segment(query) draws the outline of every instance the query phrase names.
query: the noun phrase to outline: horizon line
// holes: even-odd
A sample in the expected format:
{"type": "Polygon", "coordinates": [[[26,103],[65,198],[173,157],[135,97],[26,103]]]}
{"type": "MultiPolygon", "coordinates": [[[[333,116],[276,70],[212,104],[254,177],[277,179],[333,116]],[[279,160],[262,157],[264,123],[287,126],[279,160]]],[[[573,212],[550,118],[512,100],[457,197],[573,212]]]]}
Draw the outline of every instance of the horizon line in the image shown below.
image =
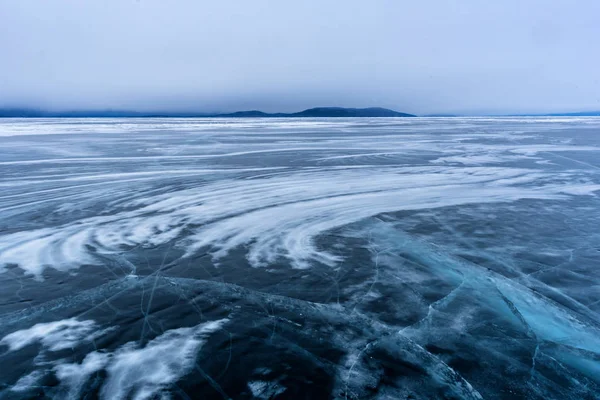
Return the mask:
{"type": "MultiPolygon", "coordinates": [[[[442,118],[461,117],[528,117],[577,116],[581,117],[590,116],[600,116],[600,110],[537,112],[447,112],[415,114],[377,106],[361,107],[319,106],[304,109],[300,111],[290,112],[265,112],[258,109],[250,109],[227,112],[183,111],[168,111],[164,110],[142,111],[125,108],[105,108],[71,109],[53,110],[40,107],[0,107],[0,118],[220,118],[278,118],[302,118],[309,117],[318,118],[318,116],[301,115],[310,111],[352,111],[356,112],[379,111],[401,114],[397,117],[436,117],[442,118]]],[[[367,116],[374,118],[379,117],[386,118],[395,117],[395,115],[382,115],[380,116],[367,116]]],[[[327,119],[332,116],[322,116],[327,119]]],[[[354,116],[358,118],[363,116],[354,116]]]]}

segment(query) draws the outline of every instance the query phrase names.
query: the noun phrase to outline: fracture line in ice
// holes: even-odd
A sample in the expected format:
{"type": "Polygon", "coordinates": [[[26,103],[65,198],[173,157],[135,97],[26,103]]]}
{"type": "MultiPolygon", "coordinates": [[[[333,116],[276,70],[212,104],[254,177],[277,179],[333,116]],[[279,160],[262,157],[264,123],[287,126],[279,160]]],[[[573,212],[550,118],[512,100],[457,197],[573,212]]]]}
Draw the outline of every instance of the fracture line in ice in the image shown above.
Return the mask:
{"type": "MultiPolygon", "coordinates": [[[[439,277],[450,283],[458,284],[461,280],[471,288],[469,301],[489,305],[496,312],[504,315],[506,319],[525,327],[532,338],[539,344],[546,342],[561,345],[597,356],[600,352],[600,326],[596,318],[587,318],[581,314],[574,312],[520,283],[461,259],[455,258],[410,237],[386,223],[377,223],[377,230],[372,227],[368,231],[374,233],[373,239],[381,246],[390,246],[390,251],[409,252],[417,257],[439,277]],[[494,291],[499,295],[491,295],[494,291]]],[[[584,358],[569,356],[566,352],[561,359],[562,362],[579,369],[584,373],[589,373],[589,365],[584,367],[584,358]]],[[[402,334],[417,335],[420,328],[418,323],[402,330],[402,334]]],[[[445,301],[458,293],[455,289],[440,301],[445,301]]]]}

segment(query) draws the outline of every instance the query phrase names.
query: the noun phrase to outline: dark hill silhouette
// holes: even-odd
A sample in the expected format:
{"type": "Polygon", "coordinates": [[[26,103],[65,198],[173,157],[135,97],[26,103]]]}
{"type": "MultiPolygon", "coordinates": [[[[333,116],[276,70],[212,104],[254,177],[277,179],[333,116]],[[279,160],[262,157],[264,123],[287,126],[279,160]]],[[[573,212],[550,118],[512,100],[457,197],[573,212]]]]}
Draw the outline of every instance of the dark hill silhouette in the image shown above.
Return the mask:
{"type": "Polygon", "coordinates": [[[358,109],[358,108],[323,107],[318,107],[305,110],[301,112],[292,114],[289,116],[300,117],[415,117],[415,115],[403,113],[388,109],[375,107],[358,109]]]}
{"type": "Polygon", "coordinates": [[[403,113],[388,109],[375,107],[369,108],[353,108],[331,107],[317,107],[294,113],[266,113],[258,110],[242,111],[231,113],[210,115],[215,117],[238,118],[250,118],[254,117],[271,118],[293,117],[298,118],[309,117],[313,118],[324,117],[330,118],[335,117],[415,117],[415,115],[403,113]]]}

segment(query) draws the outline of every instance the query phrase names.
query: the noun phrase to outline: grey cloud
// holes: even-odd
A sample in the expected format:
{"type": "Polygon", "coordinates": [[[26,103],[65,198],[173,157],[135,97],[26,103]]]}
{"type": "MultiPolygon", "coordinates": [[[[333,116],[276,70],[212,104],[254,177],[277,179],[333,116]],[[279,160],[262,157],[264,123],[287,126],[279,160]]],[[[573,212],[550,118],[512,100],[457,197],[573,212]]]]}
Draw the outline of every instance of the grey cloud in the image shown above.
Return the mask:
{"type": "Polygon", "coordinates": [[[159,109],[217,111],[257,108],[267,111],[291,111],[314,106],[381,106],[414,113],[447,112],[504,112],[600,109],[600,23],[600,3],[596,0],[565,1],[545,0],[486,2],[475,0],[404,1],[306,0],[300,2],[257,0],[252,1],[76,0],[17,1],[0,0],[0,106],[36,106],[57,109],[96,108],[159,109]]]}

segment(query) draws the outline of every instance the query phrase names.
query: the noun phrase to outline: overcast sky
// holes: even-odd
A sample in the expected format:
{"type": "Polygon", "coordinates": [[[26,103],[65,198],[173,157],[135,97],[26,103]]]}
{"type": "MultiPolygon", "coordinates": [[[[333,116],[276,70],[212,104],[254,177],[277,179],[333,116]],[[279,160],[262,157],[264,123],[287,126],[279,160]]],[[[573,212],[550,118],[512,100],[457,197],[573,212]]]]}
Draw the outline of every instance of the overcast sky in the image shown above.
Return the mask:
{"type": "Polygon", "coordinates": [[[470,0],[295,0],[173,0],[0,0],[0,106],[30,106],[57,109],[112,109],[223,111],[258,108],[267,111],[294,111],[314,106],[383,107],[420,114],[446,112],[540,112],[600,109],[600,0],[510,0],[494,1],[470,0]]]}

